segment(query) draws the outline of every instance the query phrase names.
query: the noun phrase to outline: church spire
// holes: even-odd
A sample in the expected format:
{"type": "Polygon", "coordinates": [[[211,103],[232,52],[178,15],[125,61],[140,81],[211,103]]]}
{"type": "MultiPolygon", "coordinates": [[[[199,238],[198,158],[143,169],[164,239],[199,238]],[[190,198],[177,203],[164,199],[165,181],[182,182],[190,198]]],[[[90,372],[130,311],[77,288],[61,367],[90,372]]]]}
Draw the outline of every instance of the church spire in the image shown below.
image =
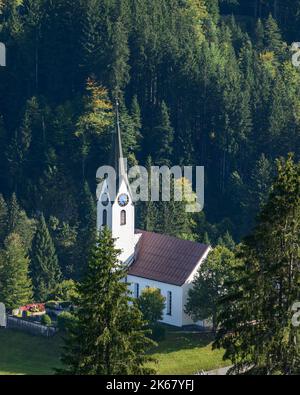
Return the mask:
{"type": "Polygon", "coordinates": [[[124,179],[127,183],[127,175],[125,163],[125,159],[123,154],[122,139],[121,129],[120,122],[120,118],[119,109],[120,105],[119,100],[117,97],[116,99],[115,109],[116,113],[116,129],[114,135],[114,139],[113,143],[114,147],[114,166],[115,170],[117,173],[117,179],[118,183],[121,183],[124,179]]]}
{"type": "Polygon", "coordinates": [[[116,175],[116,179],[109,173],[112,169],[109,169],[106,179],[102,185],[102,189],[98,201],[98,229],[102,229],[105,225],[111,230],[113,238],[116,240],[116,248],[121,251],[119,260],[125,264],[131,262],[134,256],[135,248],[135,207],[128,180],[127,171],[127,167],[123,152],[119,108],[119,100],[115,101],[115,126],[111,136],[112,142],[110,160],[109,166],[114,168],[116,175]]]}

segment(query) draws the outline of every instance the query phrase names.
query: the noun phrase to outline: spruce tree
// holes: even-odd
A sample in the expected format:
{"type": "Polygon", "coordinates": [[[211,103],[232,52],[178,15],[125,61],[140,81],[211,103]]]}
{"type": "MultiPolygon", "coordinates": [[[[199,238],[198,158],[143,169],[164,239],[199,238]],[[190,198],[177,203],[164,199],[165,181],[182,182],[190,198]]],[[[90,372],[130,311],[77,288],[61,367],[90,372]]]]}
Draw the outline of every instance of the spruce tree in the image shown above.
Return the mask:
{"type": "Polygon", "coordinates": [[[15,233],[19,235],[23,243],[23,244],[27,251],[30,249],[35,230],[35,221],[27,216],[26,212],[21,208],[19,204],[15,193],[14,193],[8,203],[8,210],[7,229],[6,234],[15,233]]]}
{"type": "Polygon", "coordinates": [[[31,281],[29,277],[29,259],[25,248],[19,235],[12,233],[7,238],[4,244],[4,249],[0,251],[0,300],[5,304],[8,309],[14,309],[29,303],[32,299],[32,288],[31,281]]]}
{"type": "Polygon", "coordinates": [[[85,233],[87,229],[83,224],[83,233],[81,237],[78,225],[72,226],[67,222],[61,222],[55,217],[50,217],[49,222],[49,228],[55,247],[61,270],[64,278],[79,278],[85,267],[83,258],[84,256],[83,250],[85,250],[88,240],[84,239],[84,233],[87,237],[89,236],[85,233]]]}
{"type": "Polygon", "coordinates": [[[256,26],[255,33],[255,41],[256,47],[258,51],[262,51],[264,47],[264,37],[265,33],[264,30],[264,26],[261,20],[262,19],[258,19],[256,26]]]}
{"type": "Polygon", "coordinates": [[[135,95],[132,100],[131,107],[131,116],[133,120],[135,127],[137,131],[140,131],[142,126],[141,111],[137,96],[135,95]]]}
{"type": "Polygon", "coordinates": [[[226,232],[222,238],[222,243],[220,244],[231,251],[235,251],[234,250],[236,246],[236,245],[229,231],[226,231],[226,232]]]}
{"type": "Polygon", "coordinates": [[[286,45],[283,40],[281,32],[276,21],[272,16],[271,14],[270,14],[265,24],[265,46],[269,51],[273,52],[280,57],[282,57],[283,56],[286,45]]]}
{"type": "Polygon", "coordinates": [[[151,170],[152,164],[152,160],[150,156],[149,156],[146,163],[146,168],[148,172],[148,201],[146,202],[142,202],[140,205],[141,209],[140,210],[140,220],[142,229],[147,231],[152,232],[155,230],[157,221],[157,216],[158,212],[157,209],[157,205],[152,201],[151,196],[151,186],[152,174],[151,170]]]}
{"type": "Polygon", "coordinates": [[[79,211],[81,224],[79,230],[78,238],[78,242],[80,246],[81,254],[81,258],[79,263],[78,261],[78,267],[75,268],[77,278],[80,278],[87,269],[88,262],[88,258],[93,247],[96,241],[96,219],[97,215],[96,210],[96,203],[91,193],[89,186],[87,182],[85,182],[82,189],[81,193],[80,206],[79,211]]]}
{"type": "Polygon", "coordinates": [[[155,165],[165,165],[169,166],[171,164],[173,151],[174,131],[171,125],[170,120],[169,111],[167,106],[165,102],[162,102],[159,111],[157,118],[156,125],[153,130],[153,134],[150,138],[154,139],[155,148],[154,161],[155,165]]]}
{"type": "Polygon", "coordinates": [[[100,25],[100,16],[98,12],[100,8],[100,4],[99,0],[87,0],[85,3],[83,15],[84,17],[82,23],[82,31],[81,35],[80,42],[82,57],[82,65],[87,76],[94,74],[98,72],[99,64],[101,64],[103,53],[103,45],[99,27],[100,25]]]}
{"type": "Polygon", "coordinates": [[[190,240],[194,240],[193,229],[193,219],[190,213],[186,212],[186,206],[187,202],[183,199],[182,201],[176,201],[175,196],[175,182],[177,187],[182,182],[179,180],[174,181],[172,178],[170,185],[170,201],[166,202],[161,200],[157,205],[157,220],[156,229],[159,233],[190,240]]]}
{"type": "Polygon", "coordinates": [[[118,262],[119,251],[115,249],[115,243],[109,230],[105,228],[100,234],[98,241],[91,254],[86,275],[78,289],[79,296],[76,302],[77,309],[75,313],[76,325],[69,330],[64,353],[61,360],[66,367],[57,373],[76,375],[113,375],[146,374],[154,373],[144,365],[149,359],[146,354],[146,350],[153,345],[152,341],[146,337],[147,333],[144,329],[146,323],[143,321],[141,312],[137,309],[136,304],[130,303],[128,284],[124,280],[126,276],[126,269],[118,262]]]}
{"type": "Polygon", "coordinates": [[[112,91],[114,96],[119,97],[121,96],[123,89],[129,81],[129,68],[128,61],[129,57],[128,36],[128,32],[125,25],[123,16],[121,14],[114,23],[113,28],[110,33],[111,46],[110,50],[112,51],[107,55],[112,57],[111,71],[109,77],[109,85],[112,91]]]}
{"type": "Polygon", "coordinates": [[[136,165],[136,156],[140,150],[141,134],[140,130],[141,126],[140,112],[138,104],[135,100],[133,103],[134,107],[131,113],[129,114],[125,106],[121,107],[120,119],[122,134],[122,138],[123,152],[125,156],[129,161],[129,165],[136,165]]]}
{"type": "Polygon", "coordinates": [[[3,245],[7,230],[8,212],[8,208],[5,200],[4,199],[2,194],[0,194],[0,249],[3,245]]]}
{"type": "Polygon", "coordinates": [[[251,174],[251,179],[249,183],[248,200],[249,213],[251,213],[249,217],[250,221],[254,222],[260,210],[264,205],[267,201],[270,191],[273,179],[273,168],[272,164],[263,153],[255,164],[255,166],[251,174]]]}
{"type": "Polygon", "coordinates": [[[211,245],[211,243],[208,232],[205,232],[203,236],[202,243],[206,245],[211,245]]]}
{"type": "Polygon", "coordinates": [[[46,301],[54,290],[57,285],[61,280],[61,272],[56,253],[54,244],[49,232],[44,216],[41,215],[38,220],[37,232],[33,241],[33,244],[31,252],[31,274],[34,290],[35,299],[42,302],[46,301]]]}
{"type": "Polygon", "coordinates": [[[246,239],[238,255],[241,261],[236,271],[237,281],[227,284],[227,291],[225,295],[220,301],[219,330],[215,346],[225,348],[225,358],[230,358],[234,365],[233,371],[239,373],[250,369],[253,373],[266,374],[282,374],[287,375],[299,373],[299,348],[295,340],[297,336],[297,329],[292,326],[292,305],[299,299],[300,257],[299,253],[300,217],[300,165],[295,163],[291,156],[286,160],[278,160],[278,174],[272,188],[268,202],[264,205],[254,232],[246,239]]]}

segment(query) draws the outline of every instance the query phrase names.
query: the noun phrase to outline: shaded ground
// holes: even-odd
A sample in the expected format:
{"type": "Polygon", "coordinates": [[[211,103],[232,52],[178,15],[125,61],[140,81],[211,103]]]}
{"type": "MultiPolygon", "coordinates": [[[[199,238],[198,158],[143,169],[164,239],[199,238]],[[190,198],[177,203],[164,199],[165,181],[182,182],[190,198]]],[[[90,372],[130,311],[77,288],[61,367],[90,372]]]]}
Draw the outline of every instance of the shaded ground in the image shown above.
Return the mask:
{"type": "Polygon", "coordinates": [[[57,367],[60,365],[59,361],[60,349],[62,342],[60,337],[49,338],[39,337],[12,330],[8,330],[0,329],[0,375],[12,374],[31,375],[53,374],[53,368],[57,367]]]}
{"type": "MultiPolygon", "coordinates": [[[[62,341],[59,336],[50,339],[31,335],[16,331],[2,329],[0,332],[0,374],[47,375],[53,374],[53,368],[60,366],[59,358],[62,341]]],[[[158,362],[155,366],[159,374],[193,374],[202,370],[207,371],[230,365],[222,360],[223,355],[223,351],[212,351],[211,346],[212,339],[211,335],[201,334],[183,334],[172,331],[167,333],[167,339],[164,341],[155,349],[151,353],[158,362]]]]}

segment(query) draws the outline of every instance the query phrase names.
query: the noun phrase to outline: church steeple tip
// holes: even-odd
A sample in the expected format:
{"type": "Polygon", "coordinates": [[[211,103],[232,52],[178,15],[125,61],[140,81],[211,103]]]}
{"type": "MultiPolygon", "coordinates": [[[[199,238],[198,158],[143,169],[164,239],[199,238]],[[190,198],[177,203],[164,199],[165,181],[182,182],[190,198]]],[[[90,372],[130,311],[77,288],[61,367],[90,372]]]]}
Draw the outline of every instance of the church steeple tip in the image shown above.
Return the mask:
{"type": "Polygon", "coordinates": [[[125,159],[123,154],[122,137],[120,121],[120,102],[118,98],[116,98],[115,102],[116,122],[116,126],[114,135],[114,139],[113,143],[114,147],[114,161],[115,169],[117,173],[118,177],[117,178],[120,183],[122,180],[127,180],[127,175],[125,163],[125,159]]]}
{"type": "Polygon", "coordinates": [[[122,141],[121,132],[120,119],[120,115],[119,111],[120,103],[118,98],[117,97],[115,102],[116,120],[116,154],[115,160],[118,162],[120,158],[124,158],[123,153],[122,141]]]}

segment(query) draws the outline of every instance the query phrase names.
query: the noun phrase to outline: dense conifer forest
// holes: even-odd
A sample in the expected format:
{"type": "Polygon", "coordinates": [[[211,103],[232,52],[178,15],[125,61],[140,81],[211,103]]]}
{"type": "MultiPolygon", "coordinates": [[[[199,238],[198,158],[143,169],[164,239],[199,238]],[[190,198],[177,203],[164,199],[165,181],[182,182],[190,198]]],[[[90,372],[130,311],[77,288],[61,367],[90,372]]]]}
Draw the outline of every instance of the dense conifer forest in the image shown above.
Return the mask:
{"type": "Polygon", "coordinates": [[[300,73],[291,63],[290,44],[300,38],[297,34],[300,15],[300,1],[288,0],[114,0],[0,0],[0,40],[7,46],[7,67],[0,67],[0,248],[6,251],[13,246],[23,265],[30,265],[35,296],[40,297],[50,295],[54,284],[63,279],[79,279],[94,239],[96,218],[95,209],[96,169],[108,161],[114,124],[112,104],[117,95],[121,102],[121,122],[125,152],[131,164],[205,165],[205,211],[194,216],[183,214],[182,206],[173,202],[167,205],[140,205],[138,209],[138,225],[143,228],[214,244],[238,242],[253,228],[259,209],[265,202],[274,177],[276,159],[292,151],[299,160],[300,144],[300,73]],[[47,268],[48,277],[40,278],[40,267],[47,268]]]}

